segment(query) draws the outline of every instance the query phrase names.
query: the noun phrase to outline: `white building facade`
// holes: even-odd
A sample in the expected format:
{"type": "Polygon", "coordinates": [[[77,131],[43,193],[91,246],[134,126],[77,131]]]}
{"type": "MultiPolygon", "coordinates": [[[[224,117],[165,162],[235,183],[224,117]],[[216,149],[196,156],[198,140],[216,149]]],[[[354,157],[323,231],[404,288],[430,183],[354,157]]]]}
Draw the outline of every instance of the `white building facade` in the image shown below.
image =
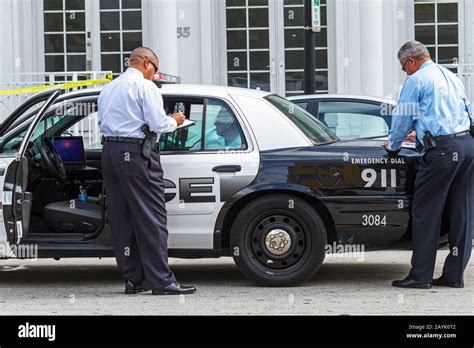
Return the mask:
{"type": "MultiPolygon", "coordinates": [[[[9,83],[18,73],[34,73],[88,71],[113,71],[116,76],[126,69],[128,56],[133,48],[143,45],[153,48],[160,56],[161,71],[182,77],[183,83],[230,85],[267,90],[283,95],[303,94],[304,85],[303,25],[304,13],[303,0],[4,0],[0,0],[0,24],[2,48],[0,55],[0,84],[9,83]]],[[[428,46],[435,61],[446,65],[462,77],[472,100],[474,91],[472,58],[474,53],[474,0],[321,0],[322,31],[316,37],[316,69],[317,93],[363,94],[379,96],[396,95],[404,79],[396,55],[401,43],[411,39],[418,39],[428,46]]]]}

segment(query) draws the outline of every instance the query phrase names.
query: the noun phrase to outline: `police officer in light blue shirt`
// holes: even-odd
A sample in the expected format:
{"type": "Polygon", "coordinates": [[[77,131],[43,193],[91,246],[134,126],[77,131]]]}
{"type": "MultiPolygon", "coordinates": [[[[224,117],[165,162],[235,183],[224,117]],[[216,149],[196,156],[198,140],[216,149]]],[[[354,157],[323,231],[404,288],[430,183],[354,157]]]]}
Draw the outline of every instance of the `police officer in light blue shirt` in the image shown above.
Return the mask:
{"type": "Polygon", "coordinates": [[[432,61],[428,51],[422,43],[410,40],[399,49],[398,58],[403,70],[408,76],[405,82],[397,105],[393,111],[389,141],[384,145],[391,156],[395,157],[408,133],[415,129],[418,148],[424,152],[419,164],[415,185],[415,191],[412,204],[412,241],[413,251],[411,271],[405,279],[392,282],[393,286],[407,288],[429,288],[433,285],[460,288],[464,286],[463,274],[470,257],[472,246],[472,199],[474,180],[474,140],[471,134],[471,118],[469,112],[469,103],[463,84],[452,72],[432,61]],[[434,270],[443,211],[447,211],[449,227],[448,236],[450,252],[446,259],[441,277],[433,280],[434,270]]]}

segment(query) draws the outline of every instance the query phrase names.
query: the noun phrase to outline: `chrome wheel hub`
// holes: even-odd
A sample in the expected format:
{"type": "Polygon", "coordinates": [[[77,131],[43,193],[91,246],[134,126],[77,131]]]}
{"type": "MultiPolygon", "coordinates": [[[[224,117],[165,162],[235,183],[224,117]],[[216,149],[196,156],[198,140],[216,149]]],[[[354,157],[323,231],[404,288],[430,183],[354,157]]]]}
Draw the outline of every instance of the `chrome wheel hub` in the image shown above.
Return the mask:
{"type": "Polygon", "coordinates": [[[269,232],[266,236],[265,241],[265,245],[268,252],[274,255],[280,256],[286,253],[290,249],[291,245],[291,238],[289,233],[282,229],[274,229],[269,232]]]}

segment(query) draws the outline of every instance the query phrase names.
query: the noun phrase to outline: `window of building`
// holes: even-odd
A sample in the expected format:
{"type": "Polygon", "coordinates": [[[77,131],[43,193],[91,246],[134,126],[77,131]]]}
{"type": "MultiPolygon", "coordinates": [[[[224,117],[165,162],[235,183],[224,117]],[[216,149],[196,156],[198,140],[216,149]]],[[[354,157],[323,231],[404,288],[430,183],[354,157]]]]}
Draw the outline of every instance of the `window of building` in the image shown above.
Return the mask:
{"type": "Polygon", "coordinates": [[[259,88],[262,90],[270,91],[270,69],[269,28],[269,7],[268,0],[226,0],[227,40],[227,60],[228,82],[229,86],[241,87],[254,89],[259,88]]]}
{"type": "Polygon", "coordinates": [[[101,66],[102,70],[112,70],[115,77],[128,68],[128,60],[131,52],[134,48],[142,46],[142,7],[141,0],[100,0],[100,34],[101,56],[101,66]]]}
{"type": "MultiPolygon", "coordinates": [[[[426,45],[433,60],[438,63],[443,65],[458,64],[459,48],[458,1],[454,0],[435,0],[431,1],[415,0],[415,39],[426,45]]],[[[453,67],[447,67],[454,72],[457,73],[457,68],[453,67]]]]}
{"type": "Polygon", "coordinates": [[[61,72],[86,71],[86,32],[85,5],[84,0],[44,0],[43,4],[44,14],[44,39],[45,61],[45,72],[61,72]]]}
{"type": "MultiPolygon", "coordinates": [[[[304,6],[304,0],[284,0],[284,29],[285,51],[285,70],[286,92],[287,96],[302,94],[304,93],[304,6]]],[[[328,67],[327,56],[328,52],[327,43],[327,9],[326,0],[321,0],[321,32],[316,33],[316,72],[316,89],[315,93],[328,93],[328,67]]]]}

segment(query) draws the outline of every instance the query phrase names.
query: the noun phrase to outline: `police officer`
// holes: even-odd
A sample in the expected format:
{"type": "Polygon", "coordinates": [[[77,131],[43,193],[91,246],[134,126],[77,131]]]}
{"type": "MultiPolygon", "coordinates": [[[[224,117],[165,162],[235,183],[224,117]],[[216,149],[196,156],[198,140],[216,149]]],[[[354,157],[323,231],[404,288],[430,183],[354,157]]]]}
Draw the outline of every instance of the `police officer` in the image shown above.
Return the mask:
{"type": "Polygon", "coordinates": [[[471,134],[471,123],[469,111],[469,104],[463,84],[452,72],[432,61],[428,51],[422,43],[410,40],[399,49],[398,58],[403,70],[408,76],[404,84],[397,106],[393,111],[389,142],[385,144],[386,149],[392,157],[400,150],[402,142],[411,130],[415,129],[418,145],[423,144],[424,154],[419,163],[412,206],[412,241],[413,253],[411,262],[412,267],[407,278],[391,283],[396,287],[429,289],[432,285],[459,288],[464,286],[463,273],[468,263],[472,247],[472,208],[471,204],[474,180],[474,140],[471,134]],[[433,276],[443,213],[445,209],[449,219],[448,237],[450,252],[446,259],[441,277],[433,280],[433,276]]]}
{"type": "Polygon", "coordinates": [[[117,264],[125,282],[125,294],[135,294],[141,290],[151,289],[153,295],[188,294],[195,292],[194,286],[186,287],[178,283],[168,264],[167,239],[167,215],[164,196],[163,172],[160,161],[159,148],[155,146],[160,133],[173,131],[184,122],[185,118],[181,112],[168,117],[163,108],[163,100],[156,85],[152,81],[159,68],[159,60],[154,52],[147,48],[139,47],[132,52],[129,60],[130,66],[125,73],[104,87],[98,100],[99,126],[104,138],[104,144],[102,154],[102,165],[109,216],[117,264]]]}

